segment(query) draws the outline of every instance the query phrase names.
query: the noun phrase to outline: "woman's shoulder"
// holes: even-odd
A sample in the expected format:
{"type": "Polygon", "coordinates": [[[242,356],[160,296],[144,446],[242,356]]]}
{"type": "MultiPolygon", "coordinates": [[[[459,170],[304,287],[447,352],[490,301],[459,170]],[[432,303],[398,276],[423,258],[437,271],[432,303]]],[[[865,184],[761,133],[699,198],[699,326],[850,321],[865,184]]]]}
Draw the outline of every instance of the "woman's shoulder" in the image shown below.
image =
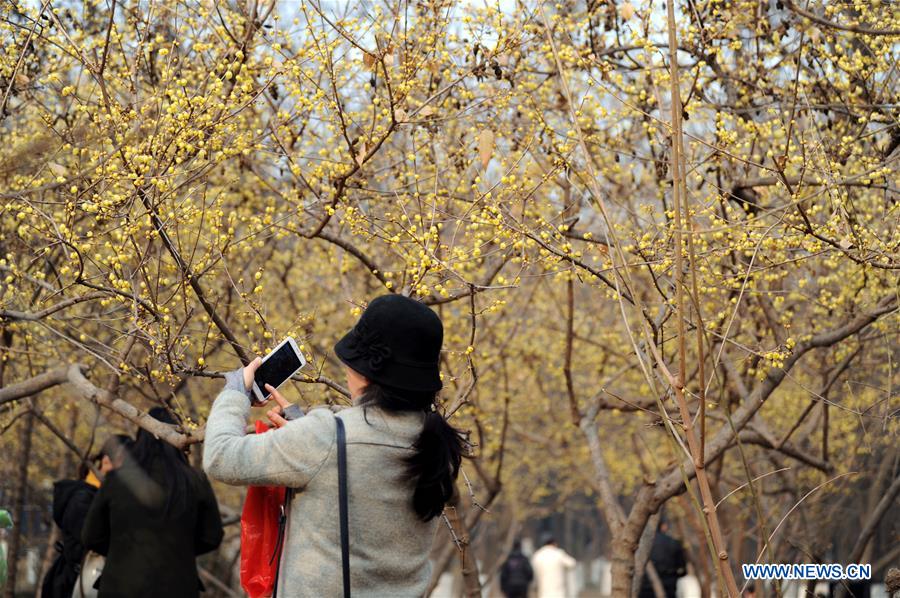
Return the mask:
{"type": "Polygon", "coordinates": [[[307,413],[301,417],[290,421],[289,424],[301,423],[305,426],[333,431],[335,427],[335,419],[336,415],[329,406],[320,406],[310,409],[307,413]]]}
{"type": "Polygon", "coordinates": [[[411,444],[422,430],[424,414],[417,411],[393,412],[371,406],[354,406],[342,410],[336,414],[343,421],[348,430],[348,442],[358,441],[365,442],[381,442],[411,444]]]}
{"type": "Polygon", "coordinates": [[[290,420],[279,432],[287,431],[288,435],[296,435],[303,438],[324,440],[333,438],[335,434],[335,414],[327,407],[318,407],[310,410],[306,414],[299,418],[290,420]]]}

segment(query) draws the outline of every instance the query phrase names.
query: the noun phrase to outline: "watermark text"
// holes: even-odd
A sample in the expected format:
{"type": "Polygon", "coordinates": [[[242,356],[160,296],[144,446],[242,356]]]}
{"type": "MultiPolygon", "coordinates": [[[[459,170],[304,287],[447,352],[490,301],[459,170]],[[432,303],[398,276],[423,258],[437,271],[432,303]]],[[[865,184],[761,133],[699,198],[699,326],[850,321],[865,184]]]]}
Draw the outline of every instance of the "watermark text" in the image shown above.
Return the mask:
{"type": "Polygon", "coordinates": [[[871,564],[849,564],[845,566],[836,563],[826,564],[785,564],[742,564],[743,577],[748,580],[771,580],[775,579],[784,580],[871,580],[871,564]]]}

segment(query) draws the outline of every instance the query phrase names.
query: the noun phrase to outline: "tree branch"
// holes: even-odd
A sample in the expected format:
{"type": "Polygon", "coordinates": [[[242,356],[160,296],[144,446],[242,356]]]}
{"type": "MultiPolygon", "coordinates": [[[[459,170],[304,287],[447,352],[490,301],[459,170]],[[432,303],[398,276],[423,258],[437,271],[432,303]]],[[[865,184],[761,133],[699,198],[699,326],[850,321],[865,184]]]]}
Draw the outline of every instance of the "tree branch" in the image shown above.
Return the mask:
{"type": "Polygon", "coordinates": [[[797,447],[790,443],[784,442],[774,443],[771,439],[756,431],[750,430],[743,430],[740,434],[740,438],[741,442],[757,445],[766,448],[774,450],[821,471],[828,473],[833,473],[834,469],[834,465],[816,457],[805,453],[797,447]]]}
{"type": "Polygon", "coordinates": [[[85,295],[68,299],[37,312],[24,312],[12,310],[0,310],[0,319],[16,320],[23,321],[38,321],[55,313],[76,304],[105,297],[108,294],[101,292],[93,292],[85,295]]]}
{"type": "MultiPolygon", "coordinates": [[[[859,314],[841,326],[822,332],[797,345],[793,353],[785,359],[783,367],[770,370],[766,376],[746,397],[741,405],[732,416],[734,431],[730,425],[723,425],[712,439],[707,443],[704,460],[707,464],[719,458],[732,443],[735,431],[740,432],[748,423],[783,380],[800,358],[812,349],[831,346],[862,330],[880,317],[897,309],[896,295],[886,295],[877,304],[873,311],[859,314]]],[[[684,482],[680,468],[677,466],[672,468],[663,476],[654,491],[654,504],[660,504],[684,490],[684,482]]],[[[690,480],[695,474],[693,459],[686,459],[682,464],[690,480]]]]}
{"type": "Polygon", "coordinates": [[[819,16],[794,4],[791,0],[783,0],[783,5],[796,14],[800,15],[818,24],[829,28],[868,35],[877,36],[900,36],[900,30],[882,29],[872,29],[856,25],[843,25],[830,21],[819,16]]]}
{"type": "Polygon", "coordinates": [[[17,383],[0,388],[0,405],[40,393],[48,388],[62,384],[68,381],[69,371],[69,366],[62,366],[47,371],[39,375],[17,383]]]}
{"type": "Polygon", "coordinates": [[[82,397],[110,410],[151,433],[157,437],[182,450],[193,444],[203,442],[204,432],[203,428],[191,433],[178,432],[178,426],[161,422],[127,402],[92,384],[83,374],[83,366],[76,364],[68,367],[68,380],[82,397]]]}
{"type": "Polygon", "coordinates": [[[19,399],[35,395],[49,388],[63,384],[70,383],[81,397],[110,410],[176,447],[182,449],[203,441],[204,435],[203,429],[187,433],[180,431],[178,426],[163,423],[109,392],[95,386],[85,377],[86,367],[80,364],[74,364],[67,366],[61,366],[29,379],[0,389],[0,405],[19,399]]]}

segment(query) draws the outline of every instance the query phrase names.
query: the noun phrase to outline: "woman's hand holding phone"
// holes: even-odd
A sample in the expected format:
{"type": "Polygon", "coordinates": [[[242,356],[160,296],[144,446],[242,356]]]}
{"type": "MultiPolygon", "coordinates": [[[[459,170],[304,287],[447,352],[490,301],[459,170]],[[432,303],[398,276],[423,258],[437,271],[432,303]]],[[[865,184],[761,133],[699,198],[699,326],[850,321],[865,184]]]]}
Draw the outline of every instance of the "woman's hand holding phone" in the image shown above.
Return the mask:
{"type": "Polygon", "coordinates": [[[265,390],[269,392],[273,400],[277,403],[278,407],[269,410],[266,414],[274,428],[280,428],[286,425],[289,420],[284,418],[285,411],[293,405],[285,399],[275,388],[266,383],[265,390]]]}
{"type": "MultiPolygon", "coordinates": [[[[280,392],[269,384],[265,384],[265,389],[270,395],[270,399],[276,401],[277,407],[268,410],[266,414],[274,428],[280,428],[287,424],[288,420],[284,416],[286,410],[292,407],[292,403],[286,400],[280,392]]],[[[256,371],[262,363],[262,359],[258,357],[249,364],[243,368],[243,377],[245,388],[249,391],[252,387],[254,380],[254,376],[256,371]]],[[[268,400],[262,403],[254,402],[252,406],[262,406],[268,404],[268,400]]]]}
{"type": "MultiPolygon", "coordinates": [[[[263,360],[259,357],[257,357],[243,368],[243,379],[246,392],[251,392],[256,371],[260,366],[263,360]]],[[[253,402],[255,406],[261,404],[253,402]]]]}

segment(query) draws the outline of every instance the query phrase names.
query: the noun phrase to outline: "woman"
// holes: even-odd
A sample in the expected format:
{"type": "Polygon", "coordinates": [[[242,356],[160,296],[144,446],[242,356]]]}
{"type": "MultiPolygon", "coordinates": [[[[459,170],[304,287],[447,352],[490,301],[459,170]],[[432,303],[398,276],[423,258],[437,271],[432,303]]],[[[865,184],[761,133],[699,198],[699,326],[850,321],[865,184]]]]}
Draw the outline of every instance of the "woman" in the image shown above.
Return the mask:
{"type": "Polygon", "coordinates": [[[92,501],[99,485],[85,462],[79,464],[78,479],[64,479],[54,482],[53,491],[53,519],[60,530],[61,540],[56,542],[57,557],[45,575],[42,585],[41,598],[71,598],[85,554],[81,539],[81,532],[92,501]]]}
{"type": "MultiPolygon", "coordinates": [[[[59,554],[45,576],[42,586],[41,598],[71,598],[83,568],[86,551],[82,543],[82,533],[86,518],[100,483],[86,462],[82,462],[79,467],[77,480],[67,479],[59,480],[54,483],[53,502],[53,520],[60,529],[61,540],[55,544],[59,554]]],[[[93,460],[99,465],[100,473],[105,476],[111,471],[122,464],[132,442],[131,436],[116,434],[109,437],[93,460]]],[[[79,588],[78,596],[89,595],[93,591],[90,587],[79,588]]],[[[85,582],[86,576],[83,572],[81,582],[85,582]]]]}
{"type": "MultiPolygon", "coordinates": [[[[281,485],[296,489],[289,511],[288,529],[280,566],[277,597],[339,597],[343,591],[338,498],[338,478],[335,417],[342,419],[346,432],[349,499],[350,589],[361,596],[422,596],[431,576],[428,558],[439,514],[453,493],[463,450],[463,438],[435,409],[440,388],[439,359],[444,330],[438,316],[423,304],[395,294],[373,299],[355,327],[334,348],[344,365],[353,406],[334,415],[328,408],[315,409],[295,421],[287,421],[274,409],[268,415],[278,428],[262,435],[244,435],[250,408],[249,391],[259,360],[227,377],[226,387],[215,401],[206,428],[204,467],[211,477],[233,484],[281,485]]],[[[266,387],[283,409],[289,405],[272,387],[266,387]]]]}
{"type": "MultiPolygon", "coordinates": [[[[184,453],[141,428],[125,462],[107,475],[89,510],[82,534],[84,546],[107,557],[99,583],[99,598],[197,597],[202,588],[198,575],[195,556],[218,548],[223,536],[223,530],[215,496],[205,475],[190,467],[184,453]]],[[[158,407],[149,410],[149,415],[162,422],[172,424],[175,420],[166,409],[158,407]]]]}

